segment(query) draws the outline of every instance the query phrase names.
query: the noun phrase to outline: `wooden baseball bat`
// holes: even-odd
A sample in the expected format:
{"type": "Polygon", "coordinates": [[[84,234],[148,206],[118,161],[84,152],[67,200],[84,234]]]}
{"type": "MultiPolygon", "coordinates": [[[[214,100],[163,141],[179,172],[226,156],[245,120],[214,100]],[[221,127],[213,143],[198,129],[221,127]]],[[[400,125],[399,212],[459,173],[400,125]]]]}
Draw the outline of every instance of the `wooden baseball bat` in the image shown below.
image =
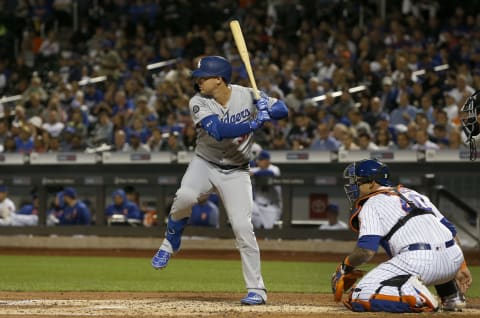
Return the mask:
{"type": "Polygon", "coordinates": [[[255,95],[255,99],[260,99],[260,95],[256,83],[252,68],[248,51],[246,45],[244,37],[238,20],[232,20],[230,23],[230,28],[239,53],[242,60],[246,68],[247,73],[252,87],[255,95]]]}

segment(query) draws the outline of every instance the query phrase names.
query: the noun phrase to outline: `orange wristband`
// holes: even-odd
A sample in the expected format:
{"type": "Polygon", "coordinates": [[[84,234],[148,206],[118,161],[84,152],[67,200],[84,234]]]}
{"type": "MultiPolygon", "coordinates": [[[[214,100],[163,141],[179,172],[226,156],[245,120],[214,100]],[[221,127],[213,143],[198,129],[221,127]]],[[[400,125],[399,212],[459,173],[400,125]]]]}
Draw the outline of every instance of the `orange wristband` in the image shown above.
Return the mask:
{"type": "Polygon", "coordinates": [[[462,264],[460,269],[462,270],[466,270],[467,268],[467,264],[465,260],[464,261],[462,264]]]}

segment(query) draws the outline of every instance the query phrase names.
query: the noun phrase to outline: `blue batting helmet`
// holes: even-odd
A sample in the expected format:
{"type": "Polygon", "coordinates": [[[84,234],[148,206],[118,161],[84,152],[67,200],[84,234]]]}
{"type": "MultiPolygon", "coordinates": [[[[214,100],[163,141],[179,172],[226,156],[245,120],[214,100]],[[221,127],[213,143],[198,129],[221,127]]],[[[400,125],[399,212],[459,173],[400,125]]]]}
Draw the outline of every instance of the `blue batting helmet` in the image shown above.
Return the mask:
{"type": "Polygon", "coordinates": [[[220,56],[208,56],[201,59],[198,64],[197,69],[192,72],[192,77],[212,77],[217,76],[222,77],[227,84],[230,83],[232,74],[232,67],[230,62],[226,59],[220,56]]]}
{"type": "Polygon", "coordinates": [[[374,181],[379,184],[385,186],[390,186],[391,184],[389,180],[390,174],[389,169],[387,165],[375,159],[367,159],[352,163],[345,168],[343,176],[349,181],[344,186],[345,191],[350,202],[353,206],[360,194],[359,186],[362,184],[374,181]]]}

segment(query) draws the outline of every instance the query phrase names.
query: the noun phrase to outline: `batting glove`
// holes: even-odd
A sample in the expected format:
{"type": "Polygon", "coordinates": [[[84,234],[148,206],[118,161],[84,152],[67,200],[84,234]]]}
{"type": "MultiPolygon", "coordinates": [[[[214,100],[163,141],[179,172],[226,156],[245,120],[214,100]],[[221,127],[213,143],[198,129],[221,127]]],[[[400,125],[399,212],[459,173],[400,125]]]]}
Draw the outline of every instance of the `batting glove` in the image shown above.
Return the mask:
{"type": "Polygon", "coordinates": [[[257,112],[256,118],[252,121],[250,121],[250,128],[253,130],[255,130],[262,126],[264,122],[270,121],[271,119],[269,114],[267,110],[265,110],[257,112]]]}
{"type": "Polygon", "coordinates": [[[268,109],[268,100],[263,98],[261,98],[256,102],[256,106],[259,111],[263,111],[268,109]]]}
{"type": "Polygon", "coordinates": [[[259,111],[263,111],[268,110],[268,96],[263,92],[260,93],[261,98],[259,99],[255,102],[256,106],[259,111]]]}

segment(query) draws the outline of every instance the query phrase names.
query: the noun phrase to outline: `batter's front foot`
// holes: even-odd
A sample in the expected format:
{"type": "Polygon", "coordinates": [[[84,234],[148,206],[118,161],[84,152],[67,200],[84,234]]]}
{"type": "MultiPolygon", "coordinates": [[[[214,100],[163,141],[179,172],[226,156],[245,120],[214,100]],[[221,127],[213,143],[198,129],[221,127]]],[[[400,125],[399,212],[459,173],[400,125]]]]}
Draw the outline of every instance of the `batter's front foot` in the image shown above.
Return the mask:
{"type": "Polygon", "coordinates": [[[151,263],[153,268],[156,269],[162,269],[166,267],[171,256],[171,252],[170,254],[168,251],[161,249],[159,249],[156,253],[152,259],[151,263]]]}
{"type": "Polygon", "coordinates": [[[241,300],[241,304],[246,305],[263,305],[265,304],[265,300],[258,294],[253,292],[249,292],[246,297],[245,297],[241,300]]]}

